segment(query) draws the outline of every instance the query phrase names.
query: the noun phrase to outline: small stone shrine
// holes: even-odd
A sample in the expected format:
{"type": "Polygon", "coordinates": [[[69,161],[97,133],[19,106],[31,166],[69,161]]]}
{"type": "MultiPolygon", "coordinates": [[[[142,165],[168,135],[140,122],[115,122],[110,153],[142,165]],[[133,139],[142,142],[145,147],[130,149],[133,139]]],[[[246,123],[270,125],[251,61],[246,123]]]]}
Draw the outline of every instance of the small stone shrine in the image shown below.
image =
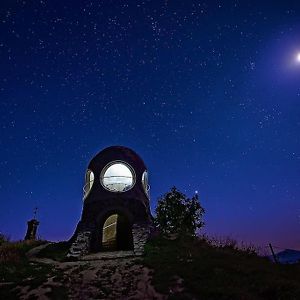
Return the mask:
{"type": "Polygon", "coordinates": [[[36,240],[36,236],[37,230],[39,223],[39,222],[36,218],[37,208],[35,208],[34,215],[33,219],[32,219],[27,222],[27,231],[24,240],[36,240]]]}

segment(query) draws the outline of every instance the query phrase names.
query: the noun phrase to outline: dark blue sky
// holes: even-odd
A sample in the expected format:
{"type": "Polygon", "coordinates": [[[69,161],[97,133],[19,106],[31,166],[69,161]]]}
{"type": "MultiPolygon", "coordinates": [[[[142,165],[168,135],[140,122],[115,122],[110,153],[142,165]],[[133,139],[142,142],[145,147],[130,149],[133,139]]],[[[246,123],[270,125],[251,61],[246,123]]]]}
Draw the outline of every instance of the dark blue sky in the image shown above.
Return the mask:
{"type": "Polygon", "coordinates": [[[132,148],[143,158],[149,169],[150,176],[152,209],[156,204],[156,199],[174,185],[191,197],[196,190],[205,209],[206,232],[213,235],[228,236],[261,245],[271,242],[280,246],[300,249],[300,188],[299,183],[300,151],[300,64],[296,58],[300,45],[300,3],[296,1],[162,1],[19,1],[7,0],[0,3],[0,158],[0,230],[15,239],[22,238],[34,207],[39,206],[40,234],[42,238],[57,240],[69,238],[80,217],[82,205],[82,188],[86,167],[92,157],[103,148],[112,145],[124,145],[132,148]]]}

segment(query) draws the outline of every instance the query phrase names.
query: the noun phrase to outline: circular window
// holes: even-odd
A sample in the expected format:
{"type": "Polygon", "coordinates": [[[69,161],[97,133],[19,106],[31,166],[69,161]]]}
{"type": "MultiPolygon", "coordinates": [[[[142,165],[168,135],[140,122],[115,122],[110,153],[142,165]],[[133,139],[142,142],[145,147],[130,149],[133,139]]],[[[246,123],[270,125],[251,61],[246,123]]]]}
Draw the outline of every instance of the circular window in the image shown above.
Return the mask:
{"type": "Polygon", "coordinates": [[[85,199],[89,193],[93,185],[94,181],[94,174],[91,170],[87,170],[85,177],[85,184],[83,188],[83,198],[85,199]]]}
{"type": "Polygon", "coordinates": [[[148,197],[149,195],[149,193],[150,187],[148,183],[148,172],[146,171],[145,170],[142,176],[142,184],[145,192],[148,197]]]}
{"type": "Polygon", "coordinates": [[[123,192],[127,191],[133,187],[135,179],[134,172],[132,168],[127,164],[126,163],[117,161],[109,164],[102,171],[100,178],[101,183],[103,187],[110,191],[115,192],[123,192]]]}

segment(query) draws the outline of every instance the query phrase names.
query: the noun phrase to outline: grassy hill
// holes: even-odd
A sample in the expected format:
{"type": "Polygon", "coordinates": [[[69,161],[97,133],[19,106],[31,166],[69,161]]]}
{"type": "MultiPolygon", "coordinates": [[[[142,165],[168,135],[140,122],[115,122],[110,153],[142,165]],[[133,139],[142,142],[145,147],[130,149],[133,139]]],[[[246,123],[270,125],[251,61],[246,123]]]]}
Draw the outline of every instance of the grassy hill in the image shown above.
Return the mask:
{"type": "Polygon", "coordinates": [[[300,265],[275,265],[265,258],[257,256],[252,250],[242,251],[234,246],[226,246],[214,247],[204,240],[180,239],[172,240],[168,240],[161,238],[156,238],[149,242],[146,247],[146,254],[144,260],[145,264],[154,270],[153,277],[153,283],[157,290],[166,294],[171,294],[170,299],[270,299],[300,299],[300,265]]]}
{"type": "Polygon", "coordinates": [[[0,299],[18,299],[21,293],[33,293],[27,299],[38,299],[36,291],[43,293],[51,299],[66,299],[71,296],[73,300],[82,292],[86,298],[109,299],[120,299],[137,292],[141,295],[148,293],[146,299],[163,298],[165,294],[168,299],[293,299],[300,299],[300,265],[276,265],[264,258],[257,256],[251,249],[239,250],[232,244],[226,244],[219,246],[215,246],[203,239],[192,239],[182,238],[171,240],[160,237],[156,237],[147,243],[145,250],[145,256],[138,260],[125,258],[105,261],[73,262],[63,262],[68,247],[65,242],[52,244],[41,250],[37,257],[47,257],[55,261],[54,265],[37,262],[30,262],[25,254],[31,248],[40,244],[23,242],[15,243],[6,242],[0,245],[0,299]]]}
{"type": "Polygon", "coordinates": [[[1,240],[0,241],[0,299],[18,299],[17,295],[18,289],[27,286],[33,289],[44,283],[48,277],[54,275],[54,270],[50,265],[42,264],[35,264],[30,262],[26,256],[26,253],[30,250],[43,244],[45,242],[39,241],[26,241],[12,242],[1,240]]]}

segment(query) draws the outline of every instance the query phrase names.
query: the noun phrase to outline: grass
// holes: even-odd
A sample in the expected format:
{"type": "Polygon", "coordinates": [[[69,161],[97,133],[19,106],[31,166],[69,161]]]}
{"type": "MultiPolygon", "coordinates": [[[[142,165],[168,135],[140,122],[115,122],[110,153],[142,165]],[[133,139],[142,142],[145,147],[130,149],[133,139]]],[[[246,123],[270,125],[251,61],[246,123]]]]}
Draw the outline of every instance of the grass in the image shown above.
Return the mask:
{"type": "Polygon", "coordinates": [[[6,241],[1,243],[0,244],[0,263],[17,263],[25,258],[25,253],[31,249],[45,243],[45,241],[24,241],[12,242],[6,241]]]}
{"type": "Polygon", "coordinates": [[[29,286],[30,290],[35,288],[45,283],[50,276],[59,276],[58,271],[49,265],[31,262],[27,259],[26,254],[29,250],[44,243],[40,241],[27,241],[15,242],[3,241],[0,246],[0,283],[9,283],[1,286],[0,293],[0,299],[18,299],[18,291],[15,287],[29,286]]]}
{"type": "Polygon", "coordinates": [[[64,261],[66,258],[67,253],[70,247],[70,243],[66,241],[64,241],[62,242],[54,243],[50,244],[44,248],[38,253],[37,257],[42,258],[49,258],[58,261],[64,261]]]}
{"type": "MultiPolygon", "coordinates": [[[[153,283],[157,290],[169,295],[169,299],[228,299],[232,300],[237,299],[300,299],[300,264],[294,265],[277,265],[264,258],[257,256],[253,248],[245,247],[241,251],[233,241],[220,243],[204,238],[195,239],[187,238],[180,238],[173,240],[169,240],[162,237],[156,237],[147,243],[145,249],[144,264],[153,269],[153,283]],[[177,279],[183,279],[184,290],[176,289],[176,283],[177,279]]],[[[0,283],[9,283],[0,287],[0,299],[18,299],[18,291],[16,287],[28,286],[33,289],[45,283],[49,277],[54,277],[54,282],[63,283],[64,279],[63,273],[50,265],[30,262],[26,256],[26,252],[41,243],[15,242],[4,241],[0,245],[0,283]]],[[[40,256],[54,259],[59,261],[63,261],[69,248],[67,241],[48,245],[40,252],[40,256]]],[[[64,285],[58,285],[47,295],[52,299],[66,299],[68,291],[64,285]]],[[[88,265],[80,265],[75,271],[79,272],[89,267],[88,265]]]]}
{"type": "Polygon", "coordinates": [[[184,280],[183,284],[185,288],[183,292],[171,295],[169,299],[188,299],[193,297],[205,299],[300,299],[300,265],[276,265],[264,258],[258,256],[252,251],[242,251],[233,246],[214,246],[202,238],[197,240],[185,238],[173,240],[168,240],[161,237],[157,237],[146,244],[145,251],[144,263],[149,267],[154,270],[153,278],[153,282],[158,291],[169,294],[174,280],[174,276],[178,276],[184,280]]]}

